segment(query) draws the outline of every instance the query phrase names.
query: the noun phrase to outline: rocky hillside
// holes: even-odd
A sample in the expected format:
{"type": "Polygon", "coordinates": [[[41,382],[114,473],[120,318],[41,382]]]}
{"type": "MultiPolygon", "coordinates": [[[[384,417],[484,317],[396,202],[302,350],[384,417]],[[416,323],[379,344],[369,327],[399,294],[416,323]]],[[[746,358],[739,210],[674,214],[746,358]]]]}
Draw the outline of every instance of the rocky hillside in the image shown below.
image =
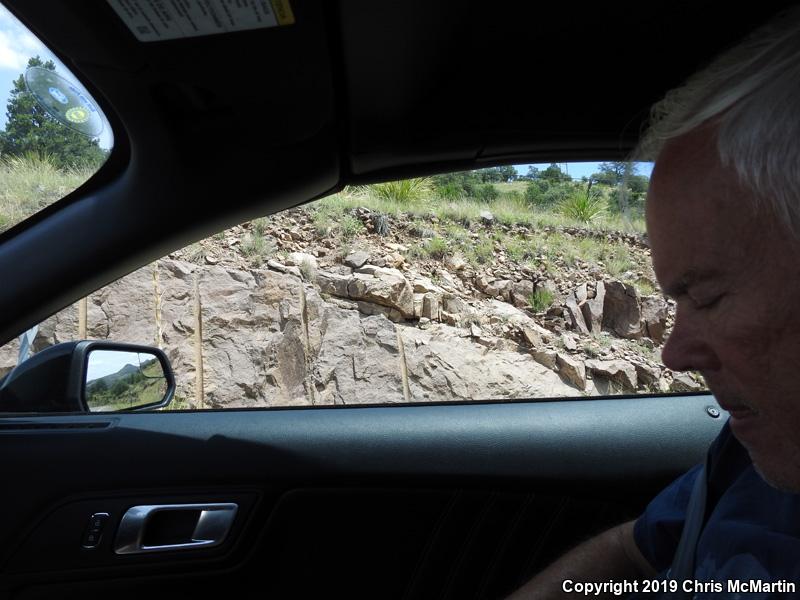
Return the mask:
{"type": "MultiPolygon", "coordinates": [[[[77,304],[43,322],[35,343],[35,349],[79,336],[85,326],[86,337],[160,345],[170,357],[179,384],[177,407],[209,408],[436,401],[575,396],[644,391],[693,391],[704,387],[689,375],[670,372],[659,363],[660,348],[671,326],[674,306],[656,292],[647,242],[643,236],[583,229],[502,224],[488,211],[460,231],[458,250],[443,236],[444,226],[434,215],[422,220],[405,215],[388,216],[360,206],[343,215],[351,232],[343,238],[344,221],[332,216],[329,228],[313,208],[299,208],[233,228],[147,266],[89,296],[84,324],[77,304]],[[588,250],[593,241],[625,249],[634,268],[612,275],[604,262],[568,255],[564,239],[588,250]],[[540,253],[521,255],[508,242],[534,236],[544,240],[540,253]],[[483,248],[476,261],[469,248],[483,248]],[[547,246],[558,235],[559,249],[547,246]]],[[[16,362],[16,344],[9,344],[0,351],[0,371],[6,371],[16,362]]]]}

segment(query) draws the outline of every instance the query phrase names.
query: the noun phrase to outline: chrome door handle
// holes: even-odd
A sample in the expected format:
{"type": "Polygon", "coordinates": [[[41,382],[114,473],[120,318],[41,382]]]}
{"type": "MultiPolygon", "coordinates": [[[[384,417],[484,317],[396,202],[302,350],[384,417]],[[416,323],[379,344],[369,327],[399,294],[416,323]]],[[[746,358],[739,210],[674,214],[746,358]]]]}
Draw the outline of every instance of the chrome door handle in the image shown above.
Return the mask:
{"type": "Polygon", "coordinates": [[[211,503],[209,504],[180,504],[140,505],[129,508],[121,520],[115,542],[115,554],[131,554],[209,548],[220,545],[227,537],[239,506],[234,503],[211,503]],[[147,524],[153,515],[167,511],[201,511],[193,532],[186,542],[159,545],[144,545],[144,536],[147,524]]]}

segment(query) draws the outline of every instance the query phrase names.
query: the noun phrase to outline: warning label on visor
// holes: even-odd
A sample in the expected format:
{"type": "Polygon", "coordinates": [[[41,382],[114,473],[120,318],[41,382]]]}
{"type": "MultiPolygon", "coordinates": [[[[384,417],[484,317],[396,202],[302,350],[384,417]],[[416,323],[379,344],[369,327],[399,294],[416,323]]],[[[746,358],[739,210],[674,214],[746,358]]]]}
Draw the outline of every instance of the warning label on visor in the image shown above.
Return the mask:
{"type": "Polygon", "coordinates": [[[111,6],[139,41],[152,42],[227,33],[294,24],[294,17],[288,0],[107,0],[111,6]]]}

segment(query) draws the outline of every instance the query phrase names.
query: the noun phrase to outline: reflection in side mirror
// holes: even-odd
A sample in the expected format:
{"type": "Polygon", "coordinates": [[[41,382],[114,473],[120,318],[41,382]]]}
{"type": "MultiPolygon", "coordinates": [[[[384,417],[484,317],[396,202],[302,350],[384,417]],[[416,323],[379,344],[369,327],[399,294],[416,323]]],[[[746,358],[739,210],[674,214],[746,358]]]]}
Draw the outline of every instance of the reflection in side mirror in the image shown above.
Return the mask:
{"type": "Polygon", "coordinates": [[[85,404],[91,412],[134,410],[141,407],[158,405],[167,398],[169,387],[168,380],[158,356],[144,351],[138,352],[116,349],[91,349],[88,354],[84,391],[85,404]]]}

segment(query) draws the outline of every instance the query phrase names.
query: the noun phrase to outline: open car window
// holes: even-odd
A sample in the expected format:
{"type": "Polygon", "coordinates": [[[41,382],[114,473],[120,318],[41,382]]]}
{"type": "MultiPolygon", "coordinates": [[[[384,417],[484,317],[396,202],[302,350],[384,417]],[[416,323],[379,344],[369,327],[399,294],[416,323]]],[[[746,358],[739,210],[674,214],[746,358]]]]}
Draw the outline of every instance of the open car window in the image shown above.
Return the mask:
{"type": "MultiPolygon", "coordinates": [[[[674,320],[674,304],[660,293],[653,274],[642,213],[650,166],[625,163],[508,166],[347,189],[334,196],[240,225],[167,255],[63,310],[0,351],[2,373],[49,346],[69,340],[109,340],[160,347],[167,355],[175,372],[176,390],[170,409],[204,409],[522,399],[705,390],[704,382],[691,374],[672,373],[661,364],[660,350],[674,320]]],[[[94,407],[114,406],[103,397],[94,407]]]]}
{"type": "Polygon", "coordinates": [[[69,69],[38,39],[4,7],[0,5],[0,143],[0,232],[5,231],[65,196],[81,185],[99,169],[108,157],[113,146],[113,134],[106,118],[96,101],[69,69]]]}

